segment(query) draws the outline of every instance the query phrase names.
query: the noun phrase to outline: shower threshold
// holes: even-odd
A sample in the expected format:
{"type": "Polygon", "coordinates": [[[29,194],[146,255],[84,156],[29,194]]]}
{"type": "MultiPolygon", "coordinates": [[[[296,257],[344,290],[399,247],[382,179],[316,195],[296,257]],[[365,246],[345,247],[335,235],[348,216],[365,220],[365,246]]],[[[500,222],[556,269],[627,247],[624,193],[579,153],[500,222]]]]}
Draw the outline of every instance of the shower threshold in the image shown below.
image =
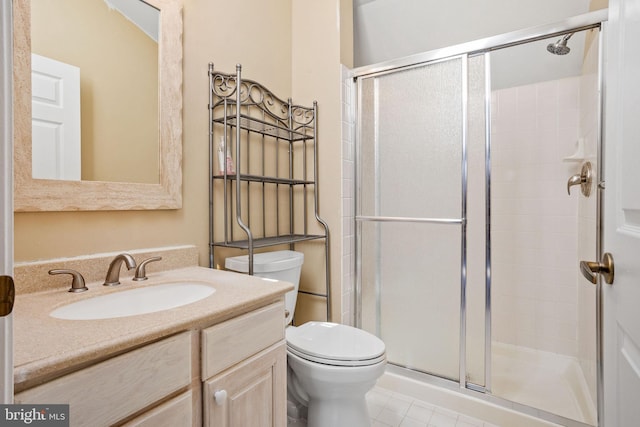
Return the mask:
{"type": "Polygon", "coordinates": [[[461,388],[458,382],[389,363],[386,372],[378,381],[377,386],[395,392],[399,393],[500,426],[555,427],[590,427],[596,425],[596,411],[580,368],[577,359],[557,354],[516,346],[493,342],[493,383],[492,391],[486,393],[466,388],[461,388]],[[543,361],[542,367],[532,364],[536,358],[543,361]]]}

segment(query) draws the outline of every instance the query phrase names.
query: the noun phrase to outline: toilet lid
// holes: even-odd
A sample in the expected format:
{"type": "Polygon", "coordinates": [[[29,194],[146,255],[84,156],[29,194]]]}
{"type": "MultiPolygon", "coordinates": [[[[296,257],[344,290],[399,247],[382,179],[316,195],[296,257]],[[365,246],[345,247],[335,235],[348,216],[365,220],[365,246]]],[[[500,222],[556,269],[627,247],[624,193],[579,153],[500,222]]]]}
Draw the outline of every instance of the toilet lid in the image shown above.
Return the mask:
{"type": "Polygon", "coordinates": [[[377,337],[365,331],[349,326],[326,322],[308,322],[297,328],[288,327],[286,331],[286,339],[289,350],[300,357],[316,362],[334,365],[349,366],[372,365],[385,359],[385,343],[377,337]]]}

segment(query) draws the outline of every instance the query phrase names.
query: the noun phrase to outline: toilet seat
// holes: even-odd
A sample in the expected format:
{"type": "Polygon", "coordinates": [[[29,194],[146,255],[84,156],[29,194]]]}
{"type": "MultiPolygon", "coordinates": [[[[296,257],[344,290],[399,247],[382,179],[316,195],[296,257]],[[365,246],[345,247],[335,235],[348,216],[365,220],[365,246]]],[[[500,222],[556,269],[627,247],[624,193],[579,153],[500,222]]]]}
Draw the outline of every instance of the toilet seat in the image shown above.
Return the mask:
{"type": "Polygon", "coordinates": [[[289,346],[287,346],[287,351],[291,354],[293,354],[301,358],[310,362],[327,365],[339,367],[354,367],[375,365],[376,364],[385,361],[386,357],[387,356],[383,355],[373,359],[359,360],[348,361],[325,358],[313,356],[300,352],[289,346]]]}
{"type": "Polygon", "coordinates": [[[385,345],[379,338],[365,331],[350,326],[327,322],[309,322],[297,328],[290,327],[286,329],[286,338],[288,351],[308,361],[335,366],[366,366],[376,364],[385,361],[385,345]]]}

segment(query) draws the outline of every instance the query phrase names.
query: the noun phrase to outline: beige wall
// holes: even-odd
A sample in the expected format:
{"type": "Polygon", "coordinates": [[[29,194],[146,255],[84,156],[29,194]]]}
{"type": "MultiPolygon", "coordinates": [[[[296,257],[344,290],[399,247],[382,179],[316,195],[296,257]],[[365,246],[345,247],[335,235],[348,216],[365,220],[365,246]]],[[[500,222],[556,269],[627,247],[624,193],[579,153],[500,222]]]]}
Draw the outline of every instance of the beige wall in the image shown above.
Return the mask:
{"type": "MultiPolygon", "coordinates": [[[[341,19],[341,0],[312,1],[304,0],[294,0],[292,11],[292,92],[294,99],[305,105],[317,100],[319,107],[318,128],[318,151],[320,200],[319,205],[322,217],[328,222],[332,236],[330,251],[331,259],[332,303],[332,314],[335,319],[340,319],[341,309],[340,287],[341,239],[342,230],[341,213],[341,193],[342,189],[341,160],[342,147],[341,142],[341,26],[347,25],[341,19]]],[[[322,270],[323,265],[320,251],[315,248],[313,253],[305,253],[305,261],[307,268],[302,271],[301,288],[323,293],[322,270]]],[[[303,323],[308,319],[322,318],[325,305],[317,298],[300,295],[296,323],[303,323]]],[[[346,54],[350,54],[349,49],[343,48],[346,54]]],[[[348,34],[350,27],[343,30],[348,34]]]]}
{"type": "Polygon", "coordinates": [[[342,64],[349,68],[353,68],[354,57],[353,26],[353,21],[354,17],[353,10],[353,0],[340,0],[340,29],[339,27],[341,41],[340,50],[340,57],[342,64]]]}
{"type": "MultiPolygon", "coordinates": [[[[183,145],[183,209],[167,211],[19,213],[15,214],[15,258],[17,262],[113,251],[181,244],[197,244],[200,265],[208,265],[208,187],[207,64],[213,61],[217,70],[233,72],[237,63],[242,63],[244,76],[260,82],[284,98],[291,96],[297,104],[308,105],[315,99],[319,104],[320,211],[329,224],[333,238],[331,267],[334,292],[333,314],[340,319],[340,240],[341,230],[340,207],[341,185],[340,162],[340,67],[341,55],[352,55],[340,35],[341,28],[346,26],[347,35],[351,30],[349,19],[341,23],[341,0],[314,2],[303,0],[237,0],[231,5],[219,0],[185,0],[183,15],[184,22],[183,145]]],[[[324,284],[323,265],[317,261],[319,253],[311,243],[303,274],[303,285],[314,289],[324,284]]],[[[323,319],[324,306],[318,312],[317,318],[323,319]]],[[[317,317],[300,312],[301,318],[317,317]]]]}

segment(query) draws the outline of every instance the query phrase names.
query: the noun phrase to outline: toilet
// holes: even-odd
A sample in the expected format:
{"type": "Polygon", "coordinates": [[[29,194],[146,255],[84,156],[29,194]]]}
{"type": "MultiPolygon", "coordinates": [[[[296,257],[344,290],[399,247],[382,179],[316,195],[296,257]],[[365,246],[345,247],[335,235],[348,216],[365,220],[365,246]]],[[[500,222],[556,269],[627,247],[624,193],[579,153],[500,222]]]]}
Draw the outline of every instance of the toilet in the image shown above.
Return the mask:
{"type": "MultiPolygon", "coordinates": [[[[295,308],[301,268],[304,260],[304,254],[294,251],[275,251],[254,255],[254,276],[290,282],[296,287],[285,295],[288,374],[287,383],[289,426],[303,426],[306,417],[306,427],[370,427],[370,421],[365,396],[384,372],[386,364],[385,345],[379,338],[365,331],[350,326],[327,322],[309,322],[297,327],[291,325],[295,308]]],[[[226,258],[225,267],[230,270],[248,273],[248,256],[226,258]]]]}

